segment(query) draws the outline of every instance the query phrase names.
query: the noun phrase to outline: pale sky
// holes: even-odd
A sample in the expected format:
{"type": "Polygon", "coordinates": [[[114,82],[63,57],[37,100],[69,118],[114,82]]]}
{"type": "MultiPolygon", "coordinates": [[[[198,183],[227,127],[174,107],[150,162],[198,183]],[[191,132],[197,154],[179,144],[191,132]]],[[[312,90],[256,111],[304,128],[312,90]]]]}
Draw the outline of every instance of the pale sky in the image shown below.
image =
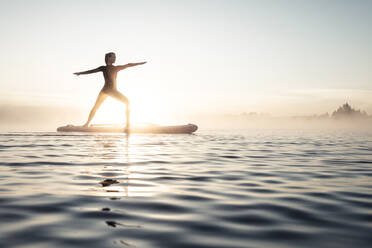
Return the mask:
{"type": "MultiPolygon", "coordinates": [[[[159,120],[160,116],[179,114],[261,112],[289,114],[305,114],[330,112],[346,101],[372,115],[372,72],[371,68],[372,48],[372,1],[365,0],[273,1],[260,0],[192,1],[122,1],[65,1],[0,0],[0,30],[1,34],[0,59],[0,104],[49,106],[53,105],[74,107],[89,111],[103,85],[103,78],[100,73],[77,77],[72,72],[92,69],[104,64],[104,54],[113,51],[117,56],[117,65],[132,62],[149,61],[146,65],[122,70],[118,76],[118,89],[132,101],[132,107],[138,120],[145,121],[159,120]]],[[[102,106],[97,118],[106,119],[119,115],[115,112],[124,108],[120,103],[110,100],[102,106]]]]}

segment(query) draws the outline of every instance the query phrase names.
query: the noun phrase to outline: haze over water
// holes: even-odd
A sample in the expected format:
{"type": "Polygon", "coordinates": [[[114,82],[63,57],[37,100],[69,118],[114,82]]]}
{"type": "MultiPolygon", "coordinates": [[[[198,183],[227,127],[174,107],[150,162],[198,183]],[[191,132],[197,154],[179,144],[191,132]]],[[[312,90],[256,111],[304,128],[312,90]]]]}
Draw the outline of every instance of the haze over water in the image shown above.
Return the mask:
{"type": "Polygon", "coordinates": [[[144,135],[102,134],[22,133],[4,133],[0,135],[0,247],[188,247],[370,247],[372,226],[372,187],[371,172],[372,132],[345,131],[253,130],[244,131],[200,131],[193,135],[144,135]],[[117,182],[109,185],[103,183],[108,182],[117,182]]]}

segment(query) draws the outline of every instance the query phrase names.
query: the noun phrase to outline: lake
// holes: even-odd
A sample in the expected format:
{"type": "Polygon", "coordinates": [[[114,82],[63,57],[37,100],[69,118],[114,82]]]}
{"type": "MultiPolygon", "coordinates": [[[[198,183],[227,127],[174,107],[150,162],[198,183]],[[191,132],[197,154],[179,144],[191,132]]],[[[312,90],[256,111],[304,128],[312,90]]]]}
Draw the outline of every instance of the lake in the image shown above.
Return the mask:
{"type": "Polygon", "coordinates": [[[217,130],[201,130],[192,135],[141,134],[128,136],[124,134],[74,134],[47,132],[0,133],[0,247],[194,247],[228,248],[241,247],[370,247],[372,240],[372,132],[341,130],[252,130],[231,131],[217,130]]]}

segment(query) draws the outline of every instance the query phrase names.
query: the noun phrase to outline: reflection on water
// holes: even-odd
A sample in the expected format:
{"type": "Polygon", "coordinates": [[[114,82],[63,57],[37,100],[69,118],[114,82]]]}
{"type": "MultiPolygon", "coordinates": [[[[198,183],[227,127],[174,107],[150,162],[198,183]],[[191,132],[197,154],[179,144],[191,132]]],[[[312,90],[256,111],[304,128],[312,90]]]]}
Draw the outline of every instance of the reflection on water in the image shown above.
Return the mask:
{"type": "Polygon", "coordinates": [[[104,177],[100,183],[101,187],[90,188],[90,194],[94,195],[110,197],[112,199],[120,199],[120,197],[138,197],[152,196],[156,192],[164,191],[166,187],[163,185],[158,185],[150,181],[151,175],[146,173],[147,166],[141,166],[138,156],[133,156],[133,160],[138,162],[131,164],[131,158],[130,154],[140,154],[144,151],[140,148],[141,144],[145,146],[154,145],[154,144],[146,142],[146,136],[121,135],[118,139],[117,135],[113,137],[106,135],[101,135],[95,140],[98,146],[102,146],[105,150],[101,154],[101,158],[109,161],[119,163],[112,166],[106,165],[102,167],[97,167],[94,169],[85,169],[84,173],[97,176],[97,178],[104,177]],[[134,145],[130,147],[130,140],[134,141],[134,145]]]}
{"type": "Polygon", "coordinates": [[[372,241],[370,234],[372,230],[372,195],[371,170],[372,134],[358,132],[253,130],[234,132],[200,132],[195,135],[145,135],[103,134],[16,133],[0,134],[0,247],[114,247],[327,247],[368,247],[372,241]]]}

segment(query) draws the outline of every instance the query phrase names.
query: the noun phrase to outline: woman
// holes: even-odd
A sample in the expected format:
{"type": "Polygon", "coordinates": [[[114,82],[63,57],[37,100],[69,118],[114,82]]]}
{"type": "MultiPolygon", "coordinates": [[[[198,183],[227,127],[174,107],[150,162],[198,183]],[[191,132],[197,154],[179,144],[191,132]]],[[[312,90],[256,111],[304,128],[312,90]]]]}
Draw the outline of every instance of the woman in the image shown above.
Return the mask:
{"type": "Polygon", "coordinates": [[[105,78],[105,83],[98,96],[94,106],[90,113],[87,121],[84,125],[84,127],[88,127],[95,114],[97,110],[106,98],[110,96],[126,104],[126,113],[127,125],[126,127],[128,131],[130,122],[129,119],[129,99],[117,90],[117,83],[116,78],[119,71],[129,67],[145,64],[147,62],[135,63],[130,63],[123,65],[118,66],[112,65],[115,63],[116,57],[115,53],[111,52],[105,55],[106,66],[101,66],[95,69],[90,70],[81,72],[73,73],[78,76],[82,74],[89,74],[99,72],[103,72],[104,80],[105,78]]]}

